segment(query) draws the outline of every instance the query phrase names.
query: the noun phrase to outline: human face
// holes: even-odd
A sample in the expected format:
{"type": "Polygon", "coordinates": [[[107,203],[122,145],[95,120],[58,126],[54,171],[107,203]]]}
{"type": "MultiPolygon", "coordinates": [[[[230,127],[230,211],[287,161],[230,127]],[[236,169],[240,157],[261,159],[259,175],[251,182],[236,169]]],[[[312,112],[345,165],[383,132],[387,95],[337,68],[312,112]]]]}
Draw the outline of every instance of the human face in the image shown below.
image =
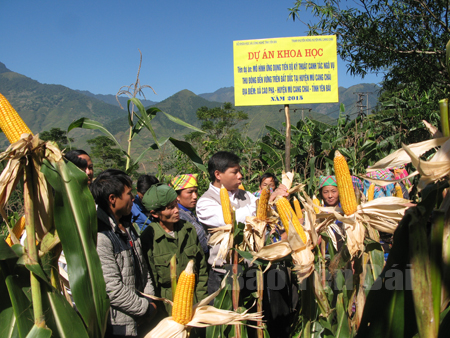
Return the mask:
{"type": "Polygon", "coordinates": [[[270,189],[275,190],[275,183],[273,178],[271,177],[267,177],[262,181],[260,186],[260,190],[265,189],[263,188],[268,187],[270,189]]]}
{"type": "Polygon", "coordinates": [[[84,170],[88,177],[88,185],[90,185],[92,183],[94,174],[93,168],[93,164],[91,159],[88,155],[84,154],[78,155],[78,157],[86,161],[87,163],[87,165],[85,169],[84,170]]]}
{"type": "Polygon", "coordinates": [[[240,167],[241,166],[237,165],[236,166],[227,168],[225,172],[221,172],[217,170],[216,170],[215,174],[216,178],[216,182],[221,185],[223,184],[226,189],[230,191],[236,190],[242,182],[242,177],[243,177],[240,171],[240,167]]]}
{"type": "Polygon", "coordinates": [[[159,222],[165,225],[166,224],[172,225],[178,222],[180,218],[179,215],[179,209],[177,199],[167,205],[165,209],[157,213],[156,215],[159,220],[159,222]]]}
{"type": "Polygon", "coordinates": [[[339,202],[339,192],[337,187],[333,186],[326,186],[322,188],[322,190],[321,194],[323,199],[326,206],[332,207],[336,206],[339,202]]]}
{"type": "Polygon", "coordinates": [[[180,191],[179,195],[177,197],[178,203],[185,207],[186,208],[191,209],[195,208],[198,198],[198,188],[196,187],[192,187],[190,188],[184,189],[180,191]]]}
{"type": "Polygon", "coordinates": [[[114,214],[120,219],[122,216],[126,216],[130,214],[133,204],[134,198],[131,187],[125,186],[124,185],[124,190],[122,194],[123,195],[118,196],[110,195],[111,209],[114,214]]]}

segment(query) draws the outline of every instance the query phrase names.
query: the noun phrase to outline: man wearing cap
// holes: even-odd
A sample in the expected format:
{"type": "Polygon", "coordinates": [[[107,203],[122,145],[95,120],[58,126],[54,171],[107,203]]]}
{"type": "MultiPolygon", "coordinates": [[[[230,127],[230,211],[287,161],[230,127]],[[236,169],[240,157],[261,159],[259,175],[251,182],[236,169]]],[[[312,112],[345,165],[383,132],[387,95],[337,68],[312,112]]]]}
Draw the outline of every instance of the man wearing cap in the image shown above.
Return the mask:
{"type": "Polygon", "coordinates": [[[198,174],[185,174],[177,176],[172,179],[171,184],[178,196],[177,196],[180,218],[181,219],[190,223],[195,227],[200,244],[206,256],[210,250],[207,243],[207,235],[204,228],[200,223],[193,211],[196,206],[198,198],[198,184],[197,182],[198,174]]]}
{"type": "MultiPolygon", "coordinates": [[[[208,278],[206,261],[204,253],[197,236],[196,230],[192,224],[180,219],[180,215],[177,200],[177,194],[173,188],[163,184],[155,184],[144,195],[142,201],[144,207],[148,210],[155,221],[148,226],[141,235],[141,240],[145,256],[147,257],[155,286],[155,294],[160,297],[173,300],[170,275],[170,260],[176,254],[177,270],[176,268],[177,278],[186,267],[189,260],[195,260],[195,271],[197,275],[194,297],[194,301],[198,302],[207,296],[207,282],[208,278]]],[[[172,310],[170,305],[166,305],[166,311],[170,315],[172,310]]]]}

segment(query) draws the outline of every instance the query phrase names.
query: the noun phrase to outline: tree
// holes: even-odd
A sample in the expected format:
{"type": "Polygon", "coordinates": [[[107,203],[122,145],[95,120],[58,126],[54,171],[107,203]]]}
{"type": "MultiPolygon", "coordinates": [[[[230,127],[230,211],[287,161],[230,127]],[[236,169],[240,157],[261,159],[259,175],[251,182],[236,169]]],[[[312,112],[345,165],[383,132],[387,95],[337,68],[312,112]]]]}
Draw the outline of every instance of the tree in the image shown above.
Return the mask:
{"type": "Polygon", "coordinates": [[[99,136],[93,139],[87,140],[87,142],[91,147],[91,157],[93,158],[95,174],[110,168],[125,170],[126,160],[123,151],[115,147],[116,146],[115,142],[106,136],[99,136]]]}
{"type": "Polygon", "coordinates": [[[373,1],[357,0],[353,8],[345,7],[341,8],[342,2],[338,0],[317,1],[313,0],[297,0],[293,8],[289,9],[291,17],[301,19],[301,10],[302,5],[320,19],[316,24],[308,24],[308,35],[337,35],[338,45],[338,53],[344,61],[348,62],[348,69],[351,74],[364,76],[369,72],[379,72],[384,73],[383,89],[394,90],[401,84],[416,84],[420,91],[428,90],[431,86],[439,88],[441,93],[446,91],[449,86],[445,47],[450,38],[449,13],[450,7],[447,1],[404,0],[396,1],[385,1],[377,0],[373,1]]]}
{"type": "MultiPolygon", "coordinates": [[[[241,155],[243,150],[250,147],[246,145],[248,140],[243,135],[242,128],[235,128],[239,123],[248,119],[248,115],[245,112],[236,110],[231,103],[227,102],[220,107],[209,108],[204,106],[198,109],[196,113],[199,120],[202,121],[201,128],[202,132],[192,132],[184,136],[186,141],[190,143],[197,151],[204,164],[215,152],[223,150],[229,151],[241,155]]],[[[182,151],[177,150],[173,156],[171,161],[164,167],[164,171],[174,170],[178,173],[199,173],[201,172],[189,159],[182,151]]],[[[205,186],[201,186],[199,190],[203,191],[203,188],[207,188],[208,177],[204,182],[205,186]]]]}
{"type": "Polygon", "coordinates": [[[56,142],[60,149],[64,149],[69,142],[74,142],[74,138],[68,138],[67,135],[67,131],[62,130],[59,128],[51,128],[50,131],[44,131],[39,135],[41,140],[46,141],[52,141],[56,142]]]}
{"type": "Polygon", "coordinates": [[[222,107],[209,108],[204,106],[198,109],[196,113],[199,120],[202,121],[201,128],[206,134],[195,132],[190,133],[185,136],[186,141],[204,145],[203,149],[208,153],[212,151],[226,150],[234,152],[239,152],[242,148],[242,135],[241,131],[234,127],[240,122],[248,119],[248,115],[242,111],[236,111],[232,104],[226,101],[222,107]]]}

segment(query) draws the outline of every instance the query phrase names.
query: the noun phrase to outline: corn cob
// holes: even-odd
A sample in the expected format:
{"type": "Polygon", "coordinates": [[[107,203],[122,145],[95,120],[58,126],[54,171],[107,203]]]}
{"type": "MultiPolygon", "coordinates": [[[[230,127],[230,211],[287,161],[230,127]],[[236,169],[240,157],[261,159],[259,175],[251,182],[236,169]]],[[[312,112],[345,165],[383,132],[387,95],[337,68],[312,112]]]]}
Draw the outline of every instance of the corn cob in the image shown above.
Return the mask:
{"type": "Polygon", "coordinates": [[[245,189],[242,183],[241,183],[238,188],[241,190],[244,190],[245,192],[245,189]]]}
{"type": "Polygon", "coordinates": [[[6,98],[0,93],[0,127],[11,144],[19,140],[21,135],[25,133],[33,134],[31,131],[6,98]]]}
{"type": "Polygon", "coordinates": [[[277,198],[276,204],[277,210],[283,225],[287,233],[289,232],[290,221],[291,221],[296,231],[301,238],[304,244],[307,240],[306,235],[300,222],[289,202],[285,197],[277,198]]]}
{"type": "MultiPolygon", "coordinates": [[[[316,199],[318,198],[314,196],[313,199],[313,204],[319,206],[322,204],[320,202],[319,199],[316,199]]],[[[314,207],[314,210],[316,214],[320,213],[320,209],[316,207],[314,207]]]]}
{"type": "Polygon", "coordinates": [[[334,167],[339,194],[339,198],[342,208],[344,212],[347,216],[351,215],[355,213],[357,209],[357,205],[355,193],[353,187],[352,179],[350,173],[347,162],[342,154],[336,149],[334,160],[334,167]]]}
{"type": "Polygon", "coordinates": [[[293,201],[295,212],[298,218],[303,218],[303,215],[300,203],[296,197],[294,195],[293,200],[293,201]]]}
{"type": "Polygon", "coordinates": [[[367,199],[368,197],[368,201],[372,201],[374,198],[375,188],[375,184],[373,183],[371,183],[368,190],[368,194],[367,199]]]}
{"type": "MultiPolygon", "coordinates": [[[[25,228],[25,216],[22,216],[16,223],[12,230],[14,234],[17,239],[21,239],[20,238],[25,228]]],[[[14,244],[11,238],[11,236],[12,235],[8,234],[6,241],[9,246],[11,246],[14,244]]]]}
{"type": "Polygon", "coordinates": [[[269,199],[270,195],[270,191],[268,187],[265,187],[261,192],[261,193],[258,204],[257,211],[257,216],[256,214],[257,219],[261,220],[265,220],[267,218],[268,206],[269,199]]]}
{"type": "Polygon", "coordinates": [[[193,269],[194,260],[190,260],[187,265],[185,269],[181,274],[178,280],[176,294],[175,294],[172,312],[172,317],[175,322],[185,325],[191,321],[193,314],[193,300],[195,285],[195,275],[193,269]]]}
{"type": "Polygon", "coordinates": [[[225,223],[226,224],[232,224],[232,220],[229,197],[227,189],[222,185],[221,189],[220,190],[220,197],[223,215],[225,223]]]}
{"type": "Polygon", "coordinates": [[[403,194],[402,189],[399,183],[396,183],[395,185],[396,197],[403,198],[403,194]]]}

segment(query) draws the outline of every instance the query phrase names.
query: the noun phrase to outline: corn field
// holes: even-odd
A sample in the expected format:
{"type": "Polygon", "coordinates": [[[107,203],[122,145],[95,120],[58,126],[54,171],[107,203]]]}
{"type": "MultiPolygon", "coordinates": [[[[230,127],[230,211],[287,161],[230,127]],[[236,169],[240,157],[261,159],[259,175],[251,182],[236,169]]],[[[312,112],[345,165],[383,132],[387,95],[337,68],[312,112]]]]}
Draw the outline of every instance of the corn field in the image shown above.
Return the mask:
{"type": "MultiPolygon", "coordinates": [[[[174,316],[163,319],[146,337],[186,337],[193,327],[206,327],[206,337],[269,337],[268,324],[264,319],[265,290],[275,267],[283,265],[298,298],[287,329],[291,337],[445,337],[450,325],[450,262],[449,215],[450,197],[448,193],[450,136],[423,124],[420,133],[410,132],[409,138],[391,121],[370,115],[364,120],[346,121],[343,106],[336,126],[329,126],[307,119],[292,127],[291,172],[284,173],[285,135],[270,126],[259,144],[245,148],[241,155],[246,188],[256,190],[256,178],[265,171],[274,172],[290,192],[289,199],[280,197],[269,203],[268,190],[262,192],[255,216],[248,215],[245,223],[237,223],[226,192],[221,196],[225,225],[211,234],[210,243],[220,245],[220,258],[226,259],[229,272],[218,291],[196,304],[192,304],[192,269],[188,266],[178,284],[173,304],[174,316]],[[371,200],[353,188],[351,175],[377,183],[381,182],[366,175],[366,170],[385,169],[405,164],[414,178],[415,189],[410,200],[399,197],[387,197],[371,200]],[[318,176],[335,173],[342,207],[325,207],[314,203],[318,176]],[[379,232],[393,234],[394,243],[386,262],[379,232]],[[287,239],[274,242],[266,230],[287,232],[287,239]],[[338,250],[335,232],[341,232],[345,244],[338,250]],[[337,221],[343,224],[341,231],[335,227],[337,221]]],[[[8,228],[8,238],[0,242],[1,301],[0,308],[0,337],[104,337],[109,303],[96,247],[97,220],[94,201],[87,186],[87,177],[72,164],[64,161],[63,154],[54,143],[42,141],[30,131],[4,97],[0,96],[1,117],[0,125],[12,144],[0,157],[6,164],[0,178],[0,210],[8,228]],[[5,207],[16,191],[23,192],[24,217],[7,217],[5,207]],[[58,269],[58,260],[62,250],[67,261],[68,275],[58,269]],[[18,241],[24,230],[28,234],[23,245],[18,241]],[[70,284],[71,294],[66,293],[70,284]]],[[[192,171],[205,172],[204,165],[192,146],[183,141],[169,140],[192,161],[192,171]]],[[[142,114],[138,118],[141,130],[145,126],[153,133],[150,122],[156,110],[147,113],[138,100],[131,98],[142,114]]],[[[101,128],[94,123],[84,120],[76,122],[68,129],[78,127],[101,128]]],[[[448,114],[440,119],[448,122],[448,114]]]]}

